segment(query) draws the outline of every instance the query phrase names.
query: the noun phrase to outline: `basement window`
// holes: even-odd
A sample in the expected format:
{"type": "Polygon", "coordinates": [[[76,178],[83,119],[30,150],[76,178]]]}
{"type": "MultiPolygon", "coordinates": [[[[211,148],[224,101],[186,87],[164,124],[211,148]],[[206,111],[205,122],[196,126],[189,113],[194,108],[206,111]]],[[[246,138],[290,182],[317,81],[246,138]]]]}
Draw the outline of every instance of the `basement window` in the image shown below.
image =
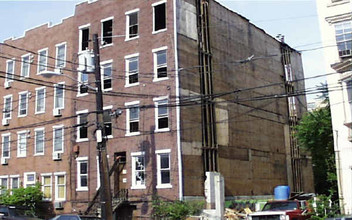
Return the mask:
{"type": "Polygon", "coordinates": [[[102,34],[101,43],[103,46],[107,45],[112,44],[112,31],[113,19],[109,18],[102,21],[102,34]]]}
{"type": "Polygon", "coordinates": [[[161,1],[163,2],[158,2],[154,4],[153,5],[153,32],[157,32],[161,31],[166,30],[166,1],[161,1]]]}

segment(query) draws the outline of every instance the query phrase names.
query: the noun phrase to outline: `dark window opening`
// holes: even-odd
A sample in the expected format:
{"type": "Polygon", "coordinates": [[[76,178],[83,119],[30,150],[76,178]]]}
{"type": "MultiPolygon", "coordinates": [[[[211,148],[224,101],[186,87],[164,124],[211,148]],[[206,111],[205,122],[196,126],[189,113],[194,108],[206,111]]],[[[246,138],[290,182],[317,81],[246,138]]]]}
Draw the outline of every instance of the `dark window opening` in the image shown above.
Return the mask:
{"type": "Polygon", "coordinates": [[[89,30],[88,28],[86,29],[81,30],[82,32],[81,46],[81,50],[87,50],[89,46],[89,30]]]}
{"type": "Polygon", "coordinates": [[[121,164],[125,164],[126,162],[126,152],[115,152],[114,154],[115,158],[114,156],[115,159],[115,161],[118,156],[119,158],[119,163],[121,164]]]}
{"type": "Polygon", "coordinates": [[[159,5],[158,5],[154,7],[154,31],[156,31],[161,30],[166,28],[166,4],[164,3],[159,5]]]}
{"type": "Polygon", "coordinates": [[[129,84],[138,83],[138,74],[136,73],[137,74],[130,75],[129,78],[129,84]]]}
{"type": "Polygon", "coordinates": [[[160,78],[167,77],[167,67],[160,67],[162,68],[158,68],[157,71],[157,77],[160,78]]]}
{"type": "Polygon", "coordinates": [[[104,83],[103,87],[104,89],[108,89],[112,88],[112,80],[110,79],[104,79],[104,83]]]}
{"type": "Polygon", "coordinates": [[[112,28],[113,20],[109,20],[104,22],[103,23],[103,31],[102,38],[103,36],[102,43],[104,45],[113,43],[112,42],[112,28]]]}
{"type": "Polygon", "coordinates": [[[139,130],[139,122],[130,122],[130,130],[131,134],[133,132],[138,132],[139,130]]]}
{"type": "Polygon", "coordinates": [[[164,117],[166,118],[159,118],[158,121],[158,127],[159,129],[168,128],[168,117],[164,117]]]}
{"type": "Polygon", "coordinates": [[[87,85],[80,85],[80,89],[79,87],[80,91],[80,93],[83,94],[88,93],[88,89],[87,85]]]}

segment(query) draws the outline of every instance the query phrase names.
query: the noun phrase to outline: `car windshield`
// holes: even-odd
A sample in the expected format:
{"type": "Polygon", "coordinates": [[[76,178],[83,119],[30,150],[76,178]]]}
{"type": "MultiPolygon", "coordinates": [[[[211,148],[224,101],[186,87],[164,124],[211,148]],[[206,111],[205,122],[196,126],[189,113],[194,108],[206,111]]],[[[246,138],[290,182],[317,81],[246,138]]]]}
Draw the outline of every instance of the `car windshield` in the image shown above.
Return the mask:
{"type": "Polygon", "coordinates": [[[263,211],[274,210],[296,210],[297,208],[297,203],[293,201],[291,202],[272,202],[265,204],[264,208],[263,206],[263,211]]]}

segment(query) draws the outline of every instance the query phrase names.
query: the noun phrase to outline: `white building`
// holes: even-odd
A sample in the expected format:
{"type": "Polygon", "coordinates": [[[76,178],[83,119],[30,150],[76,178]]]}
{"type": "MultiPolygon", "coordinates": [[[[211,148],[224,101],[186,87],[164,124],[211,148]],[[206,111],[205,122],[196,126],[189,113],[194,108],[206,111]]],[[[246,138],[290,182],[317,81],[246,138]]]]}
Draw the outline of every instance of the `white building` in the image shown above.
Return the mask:
{"type": "Polygon", "coordinates": [[[338,178],[339,195],[340,199],[341,211],[347,214],[352,214],[352,138],[351,134],[352,118],[352,73],[351,69],[352,65],[352,0],[316,0],[320,24],[321,34],[324,50],[326,72],[328,73],[327,80],[329,88],[329,92],[331,108],[335,150],[336,154],[336,162],[338,178]]]}

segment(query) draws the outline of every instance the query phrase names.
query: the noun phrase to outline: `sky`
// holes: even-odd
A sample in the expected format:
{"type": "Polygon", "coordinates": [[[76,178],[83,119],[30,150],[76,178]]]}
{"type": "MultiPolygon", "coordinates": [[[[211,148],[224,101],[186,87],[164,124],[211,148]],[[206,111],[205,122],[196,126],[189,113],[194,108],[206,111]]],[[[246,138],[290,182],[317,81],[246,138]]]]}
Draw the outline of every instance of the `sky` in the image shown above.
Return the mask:
{"type": "MultiPolygon", "coordinates": [[[[305,50],[309,51],[302,51],[302,55],[305,77],[309,77],[324,74],[326,72],[321,62],[324,62],[322,50],[310,50],[321,46],[321,42],[318,19],[314,0],[219,0],[220,3],[247,18],[252,23],[274,37],[280,34],[285,36],[285,42],[298,51],[305,50]]],[[[12,0],[10,1],[0,0],[0,43],[13,36],[18,37],[22,36],[25,30],[50,22],[54,24],[60,22],[62,18],[73,15],[75,6],[80,1],[76,0],[63,0],[59,1],[51,0],[44,1],[38,0],[34,1],[28,0],[12,0]]],[[[326,78],[319,78],[312,80],[306,80],[306,88],[312,88],[325,82],[326,78]]],[[[307,97],[308,101],[312,101],[317,95],[307,97]]]]}

